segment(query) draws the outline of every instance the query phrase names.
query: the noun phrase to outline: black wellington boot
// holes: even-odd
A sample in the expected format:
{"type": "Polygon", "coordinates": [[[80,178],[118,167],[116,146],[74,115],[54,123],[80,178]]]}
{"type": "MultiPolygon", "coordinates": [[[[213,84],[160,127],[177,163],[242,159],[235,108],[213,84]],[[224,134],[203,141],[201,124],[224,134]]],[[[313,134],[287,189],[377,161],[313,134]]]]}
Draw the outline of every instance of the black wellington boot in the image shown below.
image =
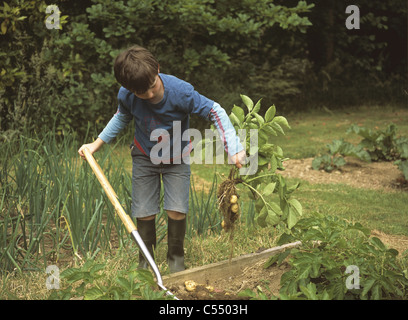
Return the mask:
{"type": "MultiPolygon", "coordinates": [[[[154,250],[156,247],[156,236],[155,219],[149,220],[141,220],[137,219],[137,230],[146,246],[149,252],[154,260],[154,250]]],[[[150,266],[144,256],[140,249],[139,254],[139,262],[138,269],[146,269],[150,266]]]]}
{"type": "Polygon", "coordinates": [[[186,230],[186,219],[180,220],[174,220],[168,217],[168,248],[167,259],[169,268],[171,273],[173,273],[185,270],[184,259],[184,241],[186,230]]]}

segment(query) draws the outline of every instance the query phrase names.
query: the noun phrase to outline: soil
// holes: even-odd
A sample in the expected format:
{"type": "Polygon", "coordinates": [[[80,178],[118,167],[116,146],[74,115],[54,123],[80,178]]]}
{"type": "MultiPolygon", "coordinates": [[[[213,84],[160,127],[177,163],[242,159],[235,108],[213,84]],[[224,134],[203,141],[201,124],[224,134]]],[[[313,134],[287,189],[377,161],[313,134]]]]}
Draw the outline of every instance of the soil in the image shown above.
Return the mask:
{"type": "Polygon", "coordinates": [[[201,284],[197,284],[197,288],[192,292],[188,292],[183,284],[175,285],[169,287],[169,290],[178,298],[182,300],[249,300],[249,297],[241,296],[238,294],[246,289],[249,289],[256,292],[257,288],[262,290],[269,296],[272,294],[276,296],[279,294],[281,274],[289,270],[288,264],[283,263],[280,267],[274,266],[265,269],[264,265],[267,260],[267,258],[243,269],[242,273],[231,275],[230,277],[216,280],[212,283],[201,284]],[[207,290],[208,286],[212,286],[212,290],[207,290]]]}
{"type": "MultiPolygon", "coordinates": [[[[329,173],[322,170],[318,171],[312,169],[312,162],[313,158],[295,159],[284,162],[285,171],[281,172],[282,176],[302,179],[311,183],[334,184],[344,184],[359,188],[382,190],[386,192],[395,192],[399,190],[408,191],[408,183],[403,177],[401,171],[391,162],[379,162],[367,163],[354,158],[346,158],[346,165],[339,170],[329,173]]],[[[254,264],[245,268],[241,273],[233,275],[227,278],[216,280],[212,283],[198,284],[196,290],[192,292],[188,292],[183,284],[174,285],[169,288],[180,300],[239,300],[250,299],[247,297],[242,297],[237,294],[248,288],[256,292],[259,289],[268,294],[278,295],[280,286],[280,279],[282,274],[287,271],[289,267],[284,263],[279,267],[275,266],[265,269],[263,266],[266,260],[262,260],[254,264]],[[210,291],[205,286],[211,285],[214,289],[210,291]]],[[[373,230],[371,235],[380,238],[387,246],[397,249],[400,253],[408,249],[408,237],[403,236],[389,235],[377,230],[373,230]]]]}
{"type": "Polygon", "coordinates": [[[322,170],[314,170],[312,167],[313,158],[299,159],[295,159],[289,160],[283,163],[285,170],[279,173],[286,177],[299,178],[307,181],[311,183],[315,183],[344,184],[359,188],[372,189],[382,189],[386,191],[404,190],[408,190],[408,183],[404,178],[398,167],[391,162],[374,162],[368,163],[352,157],[345,157],[346,164],[339,169],[329,173],[322,170]]]}

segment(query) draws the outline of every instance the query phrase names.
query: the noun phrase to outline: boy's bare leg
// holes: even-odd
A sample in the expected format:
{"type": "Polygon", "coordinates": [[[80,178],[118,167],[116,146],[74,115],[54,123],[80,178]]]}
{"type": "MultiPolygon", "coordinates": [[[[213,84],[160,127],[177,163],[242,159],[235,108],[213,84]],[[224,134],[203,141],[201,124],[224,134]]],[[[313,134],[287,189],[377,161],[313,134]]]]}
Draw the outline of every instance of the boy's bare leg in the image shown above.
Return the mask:
{"type": "Polygon", "coordinates": [[[170,218],[174,220],[181,220],[185,219],[186,215],[182,213],[174,211],[166,210],[167,213],[170,218]]]}
{"type": "Polygon", "coordinates": [[[155,219],[155,215],[150,216],[141,218],[137,218],[137,220],[147,221],[155,219]]]}
{"type": "MultiPolygon", "coordinates": [[[[166,210],[167,215],[172,219],[175,220],[183,220],[186,216],[185,214],[178,212],[174,211],[166,210]]],[[[150,216],[141,218],[137,218],[138,220],[142,220],[146,221],[147,220],[151,220],[155,219],[155,215],[150,216]]]]}

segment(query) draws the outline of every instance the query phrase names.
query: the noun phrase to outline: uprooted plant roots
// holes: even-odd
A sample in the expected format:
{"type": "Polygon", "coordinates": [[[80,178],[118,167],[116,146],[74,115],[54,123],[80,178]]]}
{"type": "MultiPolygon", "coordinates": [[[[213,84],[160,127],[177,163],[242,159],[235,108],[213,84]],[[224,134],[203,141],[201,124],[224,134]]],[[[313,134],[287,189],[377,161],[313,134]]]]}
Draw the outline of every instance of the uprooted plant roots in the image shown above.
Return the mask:
{"type": "Polygon", "coordinates": [[[222,226],[225,231],[233,231],[236,220],[239,218],[239,206],[238,202],[239,196],[237,193],[236,186],[235,185],[243,181],[241,179],[235,178],[235,174],[236,170],[234,166],[231,170],[227,179],[222,182],[219,186],[217,190],[217,195],[219,207],[223,215],[223,224],[222,226]]]}
{"type": "Polygon", "coordinates": [[[217,190],[217,196],[219,208],[222,213],[223,217],[222,227],[226,232],[230,232],[229,239],[231,246],[229,259],[231,260],[233,255],[234,247],[234,236],[235,222],[239,219],[240,210],[238,202],[239,196],[235,185],[242,182],[242,180],[235,177],[236,168],[234,166],[230,172],[228,178],[222,182],[219,186],[217,190]]]}

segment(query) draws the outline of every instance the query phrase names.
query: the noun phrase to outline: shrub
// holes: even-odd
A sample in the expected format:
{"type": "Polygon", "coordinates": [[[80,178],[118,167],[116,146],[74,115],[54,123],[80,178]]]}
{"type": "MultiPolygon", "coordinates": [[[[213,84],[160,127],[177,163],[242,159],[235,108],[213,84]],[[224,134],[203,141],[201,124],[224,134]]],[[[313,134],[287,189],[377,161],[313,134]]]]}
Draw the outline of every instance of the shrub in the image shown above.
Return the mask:
{"type": "MultiPolygon", "coordinates": [[[[131,45],[138,44],[150,49],[160,61],[162,72],[173,74],[192,82],[202,93],[210,95],[225,104],[225,94],[247,79],[247,74],[256,74],[255,66],[258,62],[248,58],[257,50],[263,48],[263,36],[267,30],[279,28],[284,33],[304,32],[310,24],[309,20],[301,15],[310,11],[313,6],[301,1],[292,8],[273,4],[268,0],[229,4],[210,1],[159,1],[143,0],[117,1],[97,0],[82,2],[66,0],[61,3],[60,29],[48,30],[44,25],[46,1],[31,1],[7,0],[0,9],[1,34],[0,67],[0,132],[7,132],[7,136],[28,127],[34,130],[55,125],[59,134],[70,127],[81,137],[85,135],[88,122],[92,123],[99,131],[115,112],[118,86],[112,72],[113,61],[118,52],[131,45]],[[217,86],[208,85],[217,82],[217,86]],[[249,72],[243,74],[243,69],[249,72]]],[[[262,52],[259,56],[266,62],[262,52]]]]}

